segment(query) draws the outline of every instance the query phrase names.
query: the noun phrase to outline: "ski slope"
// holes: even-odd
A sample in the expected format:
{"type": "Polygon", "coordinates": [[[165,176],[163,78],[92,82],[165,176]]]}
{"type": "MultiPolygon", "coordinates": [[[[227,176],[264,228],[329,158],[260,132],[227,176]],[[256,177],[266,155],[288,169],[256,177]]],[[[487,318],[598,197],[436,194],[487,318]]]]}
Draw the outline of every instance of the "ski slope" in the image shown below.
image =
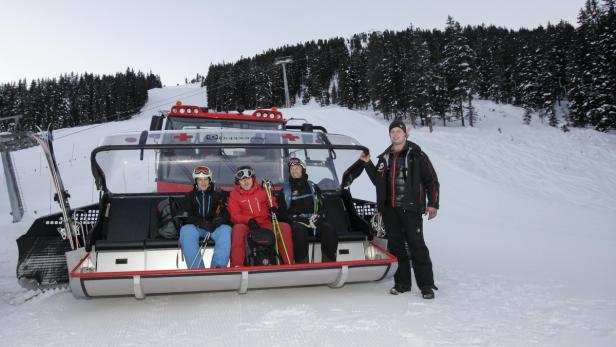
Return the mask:
{"type": "MultiPolygon", "coordinates": [[[[430,156],[441,182],[441,207],[437,219],[425,222],[425,236],[433,259],[437,290],[435,301],[424,301],[414,287],[411,293],[392,297],[387,292],[394,282],[356,284],[337,289],[316,287],[252,291],[245,295],[229,292],[150,296],[141,302],[130,297],[76,300],[68,290],[54,290],[39,294],[21,289],[14,278],[17,255],[15,239],[25,232],[35,218],[58,210],[51,198],[50,177],[38,147],[13,153],[27,210],[23,222],[12,224],[4,175],[0,184],[0,330],[3,345],[206,345],[305,346],[309,345],[474,346],[616,346],[616,207],[616,136],[578,128],[567,134],[534,120],[529,127],[522,124],[522,109],[480,100],[476,105],[480,118],[477,128],[437,127],[433,133],[423,128],[412,129],[410,137],[430,156]]],[[[151,115],[159,109],[168,109],[176,100],[199,105],[205,104],[205,91],[192,85],[151,90],[149,100],[141,113],[130,120],[56,131],[55,147],[60,170],[74,206],[86,205],[97,200],[89,167],[89,153],[106,133],[148,129],[151,115]]],[[[333,106],[323,108],[311,103],[282,111],[286,117],[304,118],[333,132],[352,136],[371,149],[373,160],[388,145],[387,123],[370,111],[355,111],[333,106]]],[[[365,174],[352,185],[353,196],[374,200],[374,190],[365,174]]]]}

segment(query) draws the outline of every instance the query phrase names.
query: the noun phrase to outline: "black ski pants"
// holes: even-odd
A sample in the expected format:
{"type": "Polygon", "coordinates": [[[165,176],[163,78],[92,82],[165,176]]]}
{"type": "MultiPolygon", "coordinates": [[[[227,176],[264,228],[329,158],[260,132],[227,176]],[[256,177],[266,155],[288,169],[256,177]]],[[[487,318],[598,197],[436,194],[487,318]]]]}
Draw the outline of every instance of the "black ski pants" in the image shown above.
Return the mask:
{"type": "MultiPolygon", "coordinates": [[[[316,224],[317,235],[320,239],[321,243],[321,250],[324,262],[327,261],[335,261],[338,244],[338,237],[331,225],[325,222],[320,222],[316,224]]],[[[312,229],[294,221],[292,224],[293,239],[293,243],[295,259],[297,263],[303,263],[308,261],[309,238],[313,233],[312,229]]]]}
{"type": "Polygon", "coordinates": [[[385,206],[382,212],[382,216],[388,241],[388,250],[398,258],[398,268],[394,276],[395,284],[402,288],[410,290],[412,282],[411,277],[411,263],[414,270],[416,281],[419,287],[430,286],[434,284],[432,265],[428,249],[425,243],[423,235],[423,222],[421,213],[413,212],[399,208],[393,208],[389,206],[385,206]],[[408,244],[408,253],[405,245],[408,244]]]}

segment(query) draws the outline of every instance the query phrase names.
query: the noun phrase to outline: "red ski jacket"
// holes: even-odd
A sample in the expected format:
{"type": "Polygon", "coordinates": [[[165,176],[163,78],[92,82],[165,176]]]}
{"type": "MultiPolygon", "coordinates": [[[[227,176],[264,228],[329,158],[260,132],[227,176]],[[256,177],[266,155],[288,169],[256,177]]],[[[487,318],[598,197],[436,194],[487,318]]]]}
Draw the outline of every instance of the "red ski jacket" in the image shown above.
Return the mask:
{"type": "MultiPolygon", "coordinates": [[[[271,216],[269,210],[270,206],[266,191],[261,186],[254,176],[253,179],[253,187],[247,191],[241,188],[237,182],[236,187],[230,194],[228,201],[228,210],[233,224],[247,224],[250,219],[253,218],[261,225],[267,224],[271,224],[271,216]]],[[[278,207],[276,200],[273,198],[274,207],[278,207]]]]}

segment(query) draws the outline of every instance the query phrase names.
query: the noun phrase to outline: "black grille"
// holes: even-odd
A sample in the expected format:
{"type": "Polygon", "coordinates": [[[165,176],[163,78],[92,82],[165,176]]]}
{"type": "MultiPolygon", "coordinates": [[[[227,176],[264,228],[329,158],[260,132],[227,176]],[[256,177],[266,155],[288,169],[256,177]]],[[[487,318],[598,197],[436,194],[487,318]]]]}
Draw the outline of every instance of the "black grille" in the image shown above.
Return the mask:
{"type": "MultiPolygon", "coordinates": [[[[93,226],[96,222],[98,217],[99,209],[81,209],[74,211],[75,220],[77,223],[81,223],[87,225],[93,226]]],[[[52,218],[45,220],[45,225],[62,225],[65,221],[60,213],[56,218],[52,218]]]]}
{"type": "Polygon", "coordinates": [[[376,207],[376,203],[368,201],[357,199],[353,199],[353,203],[358,214],[360,216],[366,220],[369,220],[377,211],[376,207]]]}

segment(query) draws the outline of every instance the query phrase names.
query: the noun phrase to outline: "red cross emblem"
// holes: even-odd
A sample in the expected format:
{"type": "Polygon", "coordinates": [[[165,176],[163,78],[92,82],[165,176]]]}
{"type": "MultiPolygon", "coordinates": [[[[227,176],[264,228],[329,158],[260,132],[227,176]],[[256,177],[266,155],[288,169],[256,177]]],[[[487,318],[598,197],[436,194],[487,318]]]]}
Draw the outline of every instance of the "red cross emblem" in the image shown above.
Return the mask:
{"type": "Polygon", "coordinates": [[[294,141],[298,139],[300,137],[295,135],[289,134],[285,134],[281,136],[282,138],[283,139],[289,141],[294,141]]]}
{"type": "Polygon", "coordinates": [[[181,142],[185,142],[191,140],[193,136],[185,133],[181,133],[178,135],[174,136],[174,140],[175,139],[181,142]]]}

